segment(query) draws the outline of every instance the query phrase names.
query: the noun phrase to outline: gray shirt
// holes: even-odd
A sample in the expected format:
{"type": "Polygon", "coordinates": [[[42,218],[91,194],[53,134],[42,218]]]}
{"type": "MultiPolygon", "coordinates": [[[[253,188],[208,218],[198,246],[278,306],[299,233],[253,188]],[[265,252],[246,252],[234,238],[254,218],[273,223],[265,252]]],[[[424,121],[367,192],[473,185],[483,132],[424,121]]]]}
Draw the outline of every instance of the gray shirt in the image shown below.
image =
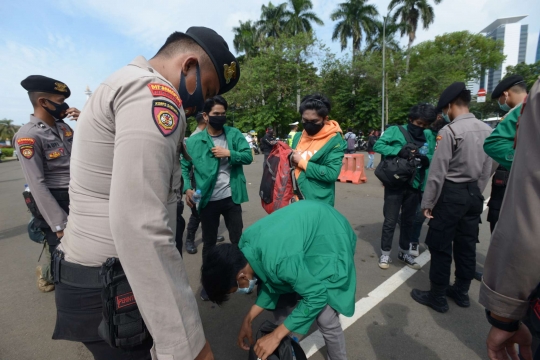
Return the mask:
{"type": "Polygon", "coordinates": [[[22,126],[14,137],[14,143],[27,183],[39,209],[50,228],[56,232],[64,229],[67,222],[67,215],[58,204],[48,189],[68,189],[70,179],[70,165],[73,136],[73,130],[63,121],[56,122],[54,127],[50,127],[43,121],[31,115],[30,122],[22,126]]]}
{"type": "Polygon", "coordinates": [[[449,124],[440,130],[437,137],[437,146],[431,164],[426,187],[421,205],[422,209],[433,209],[439,199],[445,180],[460,183],[477,181],[481,192],[485,189],[491,174],[492,159],[483,151],[484,140],[493,132],[490,127],[481,121],[476,119],[474,115],[469,113],[457,117],[449,124]]]}
{"type": "MultiPolygon", "coordinates": [[[[211,197],[209,201],[215,201],[227,198],[232,196],[230,185],[231,166],[229,162],[229,158],[221,158],[220,160],[217,180],[211,197]]],[[[228,149],[228,145],[226,139],[224,131],[221,135],[217,136],[211,136],[215,146],[218,146],[223,148],[228,149]]]]}

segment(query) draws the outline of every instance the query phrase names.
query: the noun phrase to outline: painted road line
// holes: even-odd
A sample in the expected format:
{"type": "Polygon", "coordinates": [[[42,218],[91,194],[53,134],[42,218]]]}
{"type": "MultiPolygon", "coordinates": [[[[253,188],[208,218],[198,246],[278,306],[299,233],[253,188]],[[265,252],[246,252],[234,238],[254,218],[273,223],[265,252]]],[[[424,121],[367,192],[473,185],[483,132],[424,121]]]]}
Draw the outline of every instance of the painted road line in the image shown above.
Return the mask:
{"type": "MultiPolygon", "coordinates": [[[[340,320],[343,330],[348,328],[392,293],[418,271],[405,266],[371,292],[365,297],[356,302],[354,315],[351,318],[340,315],[340,320]]],[[[318,352],[325,344],[322,334],[318,330],[313,333],[302,340],[300,344],[308,358],[318,352]]],[[[416,262],[422,267],[430,261],[430,254],[428,249],[416,258],[416,262]]],[[[487,210],[487,204],[491,198],[484,200],[483,211],[487,210]]]]}

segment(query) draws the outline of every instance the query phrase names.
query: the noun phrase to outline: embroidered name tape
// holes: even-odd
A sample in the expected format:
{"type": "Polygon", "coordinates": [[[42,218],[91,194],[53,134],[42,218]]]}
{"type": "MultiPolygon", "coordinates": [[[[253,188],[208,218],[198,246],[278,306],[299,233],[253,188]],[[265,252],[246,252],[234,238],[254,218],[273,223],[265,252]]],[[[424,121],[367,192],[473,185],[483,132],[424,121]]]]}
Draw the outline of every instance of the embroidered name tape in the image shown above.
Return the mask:
{"type": "Polygon", "coordinates": [[[151,92],[154,97],[164,97],[172,101],[179,109],[182,105],[182,102],[178,94],[170,87],[166,85],[158,83],[151,83],[147,85],[151,92]]]}
{"type": "Polygon", "coordinates": [[[178,126],[179,118],[179,111],[177,107],[173,104],[167,101],[161,100],[153,100],[152,109],[152,115],[155,123],[158,128],[163,136],[169,136],[175,131],[178,126]]]}

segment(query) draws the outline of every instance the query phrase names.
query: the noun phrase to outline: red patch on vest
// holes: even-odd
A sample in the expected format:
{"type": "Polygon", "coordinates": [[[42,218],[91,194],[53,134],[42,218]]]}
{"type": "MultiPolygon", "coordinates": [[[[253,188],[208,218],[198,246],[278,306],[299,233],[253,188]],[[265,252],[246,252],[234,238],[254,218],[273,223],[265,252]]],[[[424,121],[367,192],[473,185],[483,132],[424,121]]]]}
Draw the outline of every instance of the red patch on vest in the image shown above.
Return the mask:
{"type": "Polygon", "coordinates": [[[178,126],[179,118],[179,111],[177,107],[173,104],[167,101],[161,100],[154,100],[152,106],[152,115],[155,123],[158,128],[163,135],[164,136],[169,136],[175,131],[178,126]]]}
{"type": "Polygon", "coordinates": [[[170,87],[166,85],[158,83],[151,83],[147,85],[151,92],[154,97],[164,97],[172,101],[179,109],[182,105],[182,102],[177,92],[170,87]]]}
{"type": "Polygon", "coordinates": [[[116,296],[115,300],[116,304],[116,308],[117,310],[131,305],[135,305],[136,301],[134,296],[132,292],[128,292],[128,293],[116,296]]]}

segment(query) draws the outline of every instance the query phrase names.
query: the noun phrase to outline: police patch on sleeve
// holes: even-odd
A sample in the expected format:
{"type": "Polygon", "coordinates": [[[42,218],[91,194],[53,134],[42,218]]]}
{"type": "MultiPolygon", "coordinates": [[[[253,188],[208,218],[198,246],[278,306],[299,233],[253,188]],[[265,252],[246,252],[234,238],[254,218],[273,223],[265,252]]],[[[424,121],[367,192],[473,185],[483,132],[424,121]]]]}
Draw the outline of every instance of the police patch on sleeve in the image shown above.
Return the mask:
{"type": "Polygon", "coordinates": [[[153,100],[152,109],[152,115],[155,123],[158,128],[164,137],[171,135],[175,131],[178,126],[179,118],[179,111],[177,107],[173,104],[167,101],[163,100],[153,100]]]}
{"type": "Polygon", "coordinates": [[[164,97],[174,102],[179,109],[182,105],[182,102],[178,94],[170,87],[166,85],[158,83],[151,83],[147,85],[151,92],[154,97],[164,97]]]}
{"type": "Polygon", "coordinates": [[[436,142],[435,151],[437,148],[440,140],[442,140],[442,136],[440,135],[439,134],[436,138],[436,142]]]}
{"type": "Polygon", "coordinates": [[[35,139],[31,138],[20,138],[16,140],[19,147],[19,150],[22,156],[27,159],[31,159],[34,155],[34,149],[35,139]]]}

